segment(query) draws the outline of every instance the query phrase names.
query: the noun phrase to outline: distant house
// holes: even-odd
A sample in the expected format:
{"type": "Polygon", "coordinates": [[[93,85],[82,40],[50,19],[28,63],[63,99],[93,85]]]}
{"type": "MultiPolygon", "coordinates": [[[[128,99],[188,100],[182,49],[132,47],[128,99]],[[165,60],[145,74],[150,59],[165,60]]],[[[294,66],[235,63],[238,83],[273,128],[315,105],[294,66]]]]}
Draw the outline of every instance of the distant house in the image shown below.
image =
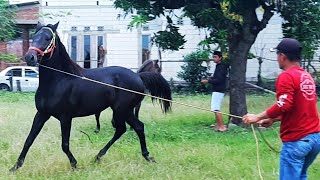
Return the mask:
{"type": "MultiPolygon", "coordinates": [[[[122,10],[113,8],[113,0],[100,0],[96,1],[88,0],[70,0],[66,1],[54,0],[42,0],[39,5],[40,21],[46,24],[48,23],[53,24],[60,21],[58,32],[72,59],[77,62],[80,66],[87,68],[93,68],[97,67],[98,53],[98,47],[102,45],[106,52],[104,66],[123,66],[135,70],[140,66],[145,59],[159,59],[159,53],[157,47],[151,45],[150,41],[154,33],[158,31],[166,29],[166,20],[164,17],[156,19],[139,29],[127,29],[128,25],[131,20],[131,15],[127,15],[124,19],[122,10]]],[[[177,17],[173,16],[173,22],[180,27],[180,32],[185,35],[187,42],[182,50],[171,52],[161,52],[162,67],[165,78],[169,80],[171,78],[178,80],[177,76],[177,72],[181,70],[183,56],[196,50],[198,43],[205,38],[206,31],[198,29],[191,24],[191,20],[187,18],[178,18],[182,11],[176,10],[177,17]]],[[[262,76],[266,77],[273,78],[280,72],[276,61],[276,53],[269,53],[269,49],[276,46],[282,38],[281,24],[282,20],[279,15],[275,15],[270,21],[266,29],[261,32],[251,50],[253,54],[264,57],[265,59],[262,66],[262,76]]],[[[258,68],[258,63],[257,59],[249,59],[247,66],[247,80],[256,80],[258,68]]],[[[214,68],[214,63],[210,65],[214,68]]],[[[215,70],[211,67],[211,71],[215,70]]]]}
{"type": "MultiPolygon", "coordinates": [[[[16,35],[14,39],[6,42],[1,42],[0,45],[0,53],[4,53],[15,54],[19,59],[24,57],[23,56],[27,51],[29,47],[31,30],[32,31],[35,27],[36,25],[39,20],[39,12],[40,2],[38,1],[29,1],[31,2],[27,2],[14,4],[11,1],[11,6],[14,6],[16,15],[16,20],[15,18],[16,23],[17,31],[16,35]]],[[[10,63],[12,64],[4,63],[0,63],[0,71],[4,69],[8,66],[20,65],[24,65],[26,63],[10,63]]]]}
{"type": "Polygon", "coordinates": [[[38,1],[31,1],[29,2],[13,4],[11,5],[14,6],[16,10],[16,17],[15,21],[16,21],[17,32],[15,40],[10,41],[6,42],[0,44],[0,51],[2,52],[16,54],[18,57],[22,57],[27,51],[29,47],[30,33],[31,30],[35,28],[36,25],[39,20],[39,12],[40,2],[38,1]]]}

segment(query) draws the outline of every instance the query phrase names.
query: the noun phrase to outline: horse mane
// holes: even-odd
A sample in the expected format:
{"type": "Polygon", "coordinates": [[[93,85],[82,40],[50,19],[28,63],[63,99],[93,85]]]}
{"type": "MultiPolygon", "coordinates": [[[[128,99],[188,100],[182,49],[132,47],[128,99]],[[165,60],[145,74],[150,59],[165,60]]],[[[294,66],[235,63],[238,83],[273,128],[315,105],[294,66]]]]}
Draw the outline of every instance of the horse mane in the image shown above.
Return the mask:
{"type": "Polygon", "coordinates": [[[60,56],[63,60],[62,64],[63,70],[64,70],[70,73],[77,75],[82,75],[83,69],[77,63],[72,60],[67,52],[65,47],[61,41],[60,38],[56,32],[56,40],[58,44],[58,45],[60,56]]]}

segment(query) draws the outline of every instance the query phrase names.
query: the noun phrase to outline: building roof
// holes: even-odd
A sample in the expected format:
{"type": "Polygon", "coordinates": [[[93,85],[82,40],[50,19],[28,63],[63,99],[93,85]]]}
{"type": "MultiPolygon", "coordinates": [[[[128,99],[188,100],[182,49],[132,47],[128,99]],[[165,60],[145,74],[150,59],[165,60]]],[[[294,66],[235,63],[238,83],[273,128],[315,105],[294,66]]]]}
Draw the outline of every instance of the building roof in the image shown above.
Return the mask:
{"type": "Polygon", "coordinates": [[[35,1],[23,2],[20,1],[16,2],[10,2],[10,5],[13,6],[20,7],[33,5],[40,4],[40,1],[35,1]]]}
{"type": "Polygon", "coordinates": [[[29,1],[31,2],[26,2],[14,4],[10,5],[17,8],[16,11],[16,24],[21,25],[36,25],[39,19],[39,10],[40,2],[38,1],[29,1]]]}

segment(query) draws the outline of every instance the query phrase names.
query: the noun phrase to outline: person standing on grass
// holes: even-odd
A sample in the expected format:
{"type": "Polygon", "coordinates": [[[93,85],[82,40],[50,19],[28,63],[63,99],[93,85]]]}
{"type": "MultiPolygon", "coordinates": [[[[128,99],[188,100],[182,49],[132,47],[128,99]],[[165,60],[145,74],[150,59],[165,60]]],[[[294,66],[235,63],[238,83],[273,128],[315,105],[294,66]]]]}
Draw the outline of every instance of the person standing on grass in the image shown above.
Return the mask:
{"type": "Polygon", "coordinates": [[[221,110],[221,106],[226,88],[227,77],[228,69],[228,65],[222,62],[222,53],[219,51],[214,51],[213,56],[213,61],[216,63],[216,67],[212,77],[211,77],[207,79],[201,80],[201,83],[206,84],[208,83],[212,85],[212,92],[211,107],[211,111],[216,111],[214,112],[216,120],[215,130],[219,132],[223,132],[227,130],[223,122],[222,114],[218,112],[221,110]]]}
{"type": "Polygon", "coordinates": [[[265,127],[270,127],[274,121],[281,121],[280,130],[280,136],[283,143],[280,158],[280,180],[294,180],[307,179],[307,172],[308,168],[312,163],[320,151],[320,125],[316,103],[317,103],[317,99],[315,83],[310,74],[300,67],[301,54],[302,50],[302,46],[297,40],[289,38],[284,38],[275,49],[277,54],[277,60],[280,68],[284,70],[277,78],[276,87],[276,91],[277,103],[272,106],[265,111],[259,114],[248,114],[243,117],[244,123],[248,124],[257,123],[265,127]]]}

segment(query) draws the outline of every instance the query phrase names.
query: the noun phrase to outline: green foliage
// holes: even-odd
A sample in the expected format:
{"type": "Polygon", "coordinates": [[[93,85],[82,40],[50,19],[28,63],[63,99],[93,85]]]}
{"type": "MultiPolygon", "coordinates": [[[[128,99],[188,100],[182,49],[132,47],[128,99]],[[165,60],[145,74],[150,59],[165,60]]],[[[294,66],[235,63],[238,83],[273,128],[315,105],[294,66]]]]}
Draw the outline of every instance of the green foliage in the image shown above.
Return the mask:
{"type": "Polygon", "coordinates": [[[209,56],[209,51],[201,50],[197,50],[199,51],[192,52],[192,53],[185,56],[184,59],[186,62],[185,64],[181,66],[182,71],[178,72],[178,77],[184,80],[189,83],[191,83],[189,87],[191,92],[207,92],[207,89],[205,85],[201,84],[200,80],[208,78],[209,72],[208,74],[209,67],[207,66],[202,66],[202,65],[204,61],[206,62],[210,61],[209,56]]]}
{"type": "Polygon", "coordinates": [[[209,36],[208,36],[197,45],[201,47],[201,48],[206,50],[209,51],[211,50],[211,46],[209,45],[216,44],[217,46],[216,50],[217,49],[220,49],[221,52],[223,52],[223,59],[224,61],[228,61],[228,43],[227,38],[228,34],[227,30],[215,30],[217,31],[212,31],[209,36]]]}
{"type": "Polygon", "coordinates": [[[11,38],[15,35],[16,32],[15,27],[15,15],[14,8],[10,7],[9,6],[8,0],[0,0],[0,17],[1,21],[0,26],[0,42],[5,41],[11,38]]]}
{"type": "Polygon", "coordinates": [[[315,52],[320,46],[320,0],[298,0],[300,1],[292,0],[287,0],[286,3],[287,4],[284,8],[281,13],[282,17],[286,20],[282,25],[283,29],[283,33],[285,37],[290,37],[295,38],[301,42],[303,46],[303,55],[304,59],[309,59],[307,60],[313,59],[315,52]]]}
{"type": "Polygon", "coordinates": [[[144,15],[136,15],[132,17],[132,20],[128,26],[129,29],[132,29],[133,27],[140,28],[143,24],[147,23],[148,19],[148,16],[144,15]]]}
{"type": "Polygon", "coordinates": [[[0,61],[2,61],[10,63],[15,63],[20,62],[20,61],[15,54],[10,54],[0,53],[0,61]]]}
{"type": "Polygon", "coordinates": [[[134,10],[136,9],[140,10],[142,9],[146,9],[150,8],[150,4],[148,0],[133,0],[127,1],[129,0],[117,0],[114,2],[114,6],[117,8],[120,8],[124,10],[124,11],[130,13],[128,12],[133,13],[134,10]]]}
{"type": "Polygon", "coordinates": [[[185,42],[186,42],[184,38],[185,36],[186,35],[182,35],[178,32],[179,28],[171,24],[170,23],[167,27],[167,30],[163,31],[156,32],[153,38],[153,42],[159,47],[163,50],[178,50],[183,48],[185,42]]]}
{"type": "Polygon", "coordinates": [[[216,4],[216,7],[210,6],[210,2],[206,2],[208,3],[199,3],[189,4],[184,8],[185,16],[189,17],[194,25],[200,28],[208,28],[213,30],[215,29],[219,29],[220,26],[227,26],[227,22],[229,21],[224,15],[222,11],[218,9],[219,5],[220,4],[216,4]]]}
{"type": "MultiPolygon", "coordinates": [[[[146,2],[146,0],[140,2],[136,0],[117,0],[114,2],[123,2],[121,9],[127,10],[131,8],[131,10],[143,11],[154,15],[155,17],[168,14],[167,9],[181,9],[186,17],[190,18],[193,25],[199,28],[204,28],[210,32],[209,38],[216,38],[223,40],[219,46],[222,45],[229,48],[222,49],[224,59],[230,59],[231,66],[236,66],[235,61],[240,61],[236,63],[246,63],[249,50],[256,39],[257,35],[266,27],[269,21],[276,12],[284,11],[291,6],[290,2],[296,2],[298,9],[303,7],[306,13],[309,9],[307,0],[288,0],[289,4],[284,0],[225,0],[176,0],[158,0],[146,2]],[[258,17],[257,12],[259,8],[263,9],[263,15],[258,17]],[[224,30],[226,32],[224,38],[219,37],[224,30]],[[125,8],[124,3],[127,8],[125,8]]],[[[247,112],[244,98],[246,92],[240,89],[244,81],[246,74],[246,66],[239,66],[235,67],[231,67],[230,76],[231,80],[230,87],[236,89],[230,93],[233,96],[230,111],[236,114],[242,114],[247,112]],[[241,103],[241,107],[236,105],[241,103]]],[[[301,16],[305,14],[295,10],[297,8],[293,7],[288,16],[296,17],[307,18],[319,19],[319,9],[315,10],[315,16],[301,16]]],[[[157,42],[161,46],[166,45],[167,42],[173,42],[177,37],[167,35],[166,38],[162,38],[157,42]]],[[[176,50],[178,46],[174,46],[170,45],[162,49],[169,49],[176,50]]],[[[314,24],[319,25],[319,21],[308,20],[314,24]]],[[[313,5],[318,7],[320,3],[318,0],[313,5]]],[[[291,27],[301,26],[294,22],[291,27]]],[[[319,32],[319,27],[314,30],[319,32]]],[[[170,32],[170,28],[164,31],[170,32]]],[[[215,42],[210,39],[207,43],[211,41],[215,42]]]]}

